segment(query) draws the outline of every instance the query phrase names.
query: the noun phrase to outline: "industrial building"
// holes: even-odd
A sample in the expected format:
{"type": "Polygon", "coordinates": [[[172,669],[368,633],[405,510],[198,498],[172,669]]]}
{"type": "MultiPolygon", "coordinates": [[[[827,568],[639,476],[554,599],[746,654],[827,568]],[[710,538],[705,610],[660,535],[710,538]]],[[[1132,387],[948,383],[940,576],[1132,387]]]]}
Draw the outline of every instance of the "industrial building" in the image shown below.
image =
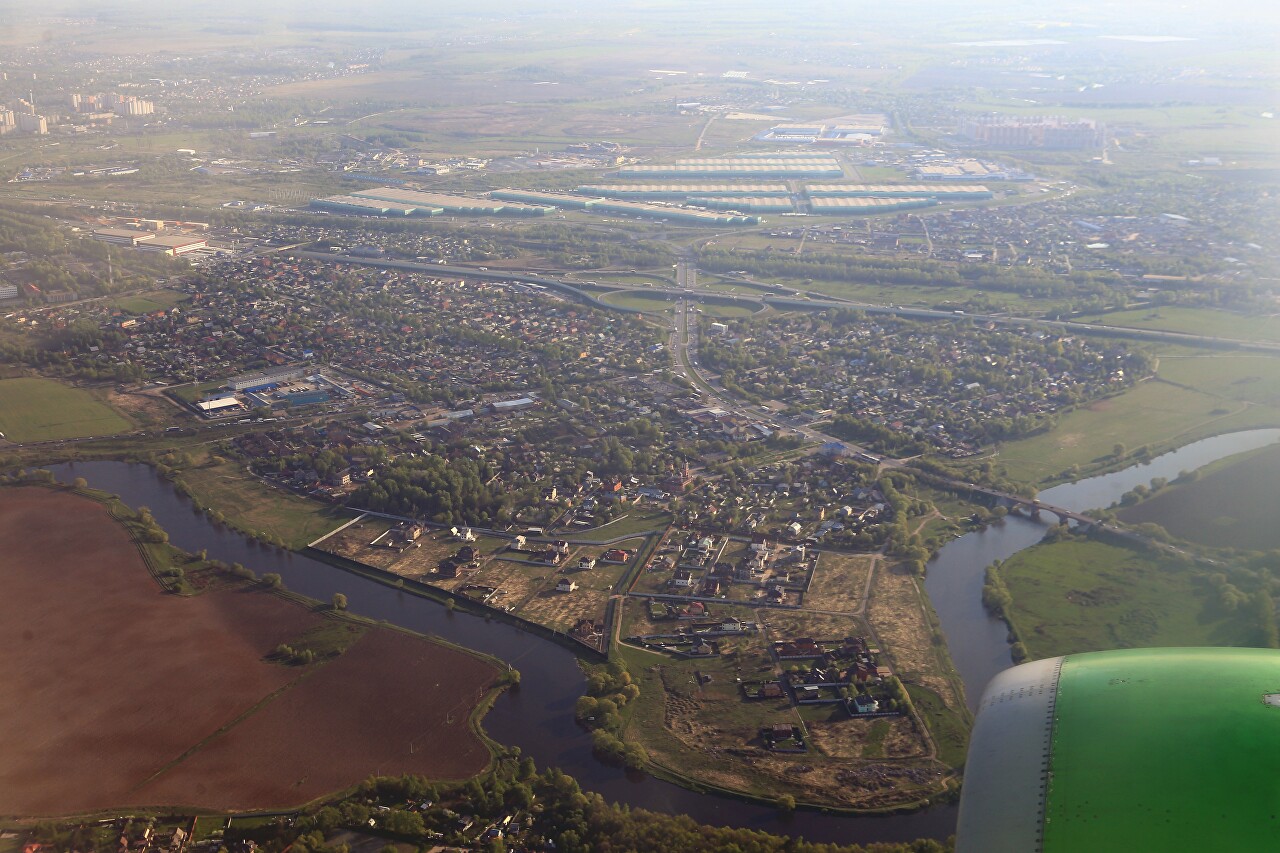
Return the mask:
{"type": "Polygon", "coordinates": [[[357,191],[351,195],[363,199],[396,203],[429,209],[449,215],[493,215],[538,216],[551,212],[553,208],[547,205],[502,203],[498,201],[388,187],[357,191]]]}
{"type": "Polygon", "coordinates": [[[319,209],[359,215],[396,216],[406,216],[413,214],[429,216],[443,212],[440,208],[423,207],[395,202],[378,201],[347,195],[314,199],[310,200],[310,206],[319,209]]]}
{"type": "Polygon", "coordinates": [[[887,198],[926,197],[941,200],[967,200],[988,199],[993,197],[993,193],[985,186],[950,185],[864,184],[808,184],[804,192],[811,198],[824,197],[858,197],[887,198]]]}
{"type": "Polygon", "coordinates": [[[732,196],[764,197],[769,196],[790,196],[790,191],[785,183],[691,183],[585,185],[577,187],[575,191],[582,194],[609,198],[682,199],[691,197],[732,196]]]}
{"type": "Polygon", "coordinates": [[[595,198],[561,193],[506,189],[491,192],[491,196],[500,199],[550,205],[570,209],[654,218],[689,224],[710,225],[753,225],[759,223],[759,216],[721,214],[679,206],[595,198]]]}
{"type": "Polygon", "coordinates": [[[721,211],[736,211],[753,214],[772,213],[789,213],[794,211],[794,207],[789,197],[767,196],[702,196],[685,199],[688,204],[721,211]]]}
{"type": "Polygon", "coordinates": [[[243,403],[235,396],[224,396],[217,398],[198,402],[194,405],[202,414],[210,416],[236,410],[243,409],[243,403]]]}
{"type": "Polygon", "coordinates": [[[156,251],[171,256],[181,255],[207,247],[208,243],[207,238],[178,235],[167,236],[159,235],[138,245],[139,249],[147,251],[156,251]]]}
{"type": "Polygon", "coordinates": [[[785,123],[776,125],[756,135],[755,141],[770,143],[831,145],[858,145],[873,143],[886,133],[889,123],[887,116],[881,114],[848,115],[838,123],[813,122],[805,123],[785,123]]]}
{"type": "Polygon", "coordinates": [[[156,237],[155,233],[137,230],[110,227],[95,229],[92,234],[93,238],[106,242],[132,246],[136,246],[143,242],[152,240],[156,237]]]}
{"type": "Polygon", "coordinates": [[[307,365],[292,365],[261,372],[237,375],[228,380],[225,387],[233,391],[247,391],[260,390],[266,386],[288,381],[300,377],[309,369],[307,365]]]}
{"type": "Polygon", "coordinates": [[[932,206],[938,203],[936,199],[917,197],[885,198],[851,197],[820,197],[811,199],[810,204],[813,214],[874,214],[932,206]]]}
{"type": "Polygon", "coordinates": [[[734,157],[686,159],[667,164],[640,164],[622,167],[618,172],[619,177],[651,178],[656,177],[736,177],[839,178],[845,175],[836,158],[807,155],[762,156],[756,155],[740,155],[734,157]]]}
{"type": "Polygon", "coordinates": [[[959,181],[1002,180],[1018,179],[1021,175],[1014,171],[997,169],[975,159],[961,159],[941,162],[926,163],[912,167],[914,176],[917,180],[959,181]]]}

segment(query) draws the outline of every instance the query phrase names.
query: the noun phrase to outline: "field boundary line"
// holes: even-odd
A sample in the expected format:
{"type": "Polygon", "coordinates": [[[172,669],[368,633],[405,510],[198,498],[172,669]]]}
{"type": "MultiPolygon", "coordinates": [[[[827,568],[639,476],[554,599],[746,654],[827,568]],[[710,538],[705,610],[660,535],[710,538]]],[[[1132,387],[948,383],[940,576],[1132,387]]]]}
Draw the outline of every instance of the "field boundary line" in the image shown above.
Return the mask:
{"type": "Polygon", "coordinates": [[[311,548],[315,547],[327,539],[341,532],[352,525],[362,520],[368,516],[368,512],[362,512],[360,515],[352,519],[335,529],[330,531],[319,538],[307,544],[306,547],[311,548]]]}
{"type": "Polygon", "coordinates": [[[284,693],[323,668],[329,661],[325,661],[308,672],[303,672],[293,679],[264,696],[252,705],[208,735],[198,741],[164,764],[152,774],[133,787],[130,792],[135,792],[177,766],[216,739],[227,733],[248,718],[264,708],[284,693]]]}

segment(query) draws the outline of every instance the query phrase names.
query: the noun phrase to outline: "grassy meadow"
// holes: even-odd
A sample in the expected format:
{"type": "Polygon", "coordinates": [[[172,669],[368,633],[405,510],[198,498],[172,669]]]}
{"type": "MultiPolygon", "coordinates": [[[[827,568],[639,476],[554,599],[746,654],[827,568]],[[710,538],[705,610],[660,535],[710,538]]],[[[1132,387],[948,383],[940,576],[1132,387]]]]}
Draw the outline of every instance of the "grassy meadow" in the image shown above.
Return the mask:
{"type": "Polygon", "coordinates": [[[1219,353],[1181,348],[1161,354],[1156,380],[1146,381],[1121,394],[1080,407],[1063,415],[1053,430],[1001,446],[996,457],[1014,480],[1042,483],[1074,467],[1083,472],[1106,463],[1116,444],[1123,444],[1130,450],[1146,444],[1154,450],[1167,450],[1207,436],[1256,427],[1280,425],[1280,358],[1261,354],[1219,353]]]}
{"type": "Polygon", "coordinates": [[[1130,547],[1095,541],[1072,540],[1034,546],[1007,559],[999,570],[1014,602],[1008,611],[1013,625],[1033,659],[1112,648],[1213,645],[1243,645],[1251,643],[1256,629],[1249,621],[1224,609],[1211,585],[1198,570],[1130,547]]]}
{"type": "Polygon", "coordinates": [[[1280,443],[1259,451],[1242,455],[1210,471],[1191,483],[1174,486],[1137,505],[1120,510],[1120,518],[1127,523],[1156,522],[1181,539],[1211,547],[1262,550],[1280,548],[1280,510],[1276,502],[1276,485],[1280,480],[1280,443]]]}
{"type": "Polygon", "coordinates": [[[133,428],[131,423],[88,391],[43,378],[27,377],[0,381],[0,430],[8,440],[18,443],[90,437],[122,432],[133,428]]]}

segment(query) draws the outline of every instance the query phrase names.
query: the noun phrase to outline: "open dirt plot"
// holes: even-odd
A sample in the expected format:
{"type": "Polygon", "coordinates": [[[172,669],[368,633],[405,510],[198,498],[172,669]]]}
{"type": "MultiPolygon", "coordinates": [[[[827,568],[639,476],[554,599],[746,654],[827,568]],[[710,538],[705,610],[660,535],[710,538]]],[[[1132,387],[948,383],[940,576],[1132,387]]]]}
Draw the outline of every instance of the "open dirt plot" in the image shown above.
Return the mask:
{"type": "Polygon", "coordinates": [[[851,636],[863,636],[867,633],[864,624],[854,617],[837,616],[799,611],[770,610],[760,612],[761,619],[765,620],[768,626],[771,640],[792,639],[798,637],[811,637],[836,640],[851,636]]]}
{"type": "Polygon", "coordinates": [[[433,579],[429,582],[445,588],[455,589],[468,583],[499,590],[489,602],[496,607],[518,607],[550,582],[554,586],[553,576],[555,571],[552,567],[496,558],[488,561],[477,571],[460,580],[433,579]]]}
{"type": "Polygon", "coordinates": [[[483,744],[465,727],[465,717],[496,672],[474,656],[385,630],[371,630],[340,658],[307,667],[286,667],[263,659],[277,644],[291,642],[326,618],[263,592],[241,588],[182,598],[164,594],[152,580],[127,534],[101,506],[68,493],[36,488],[0,489],[0,648],[0,814],[63,814],[131,804],[166,804],[225,809],[278,807],[297,804],[376,772],[413,772],[454,779],[481,771],[489,759],[483,744]],[[450,733],[439,742],[420,741],[433,728],[450,733]]]}
{"type": "Polygon", "coordinates": [[[876,557],[872,555],[851,555],[823,552],[819,557],[816,571],[805,601],[806,606],[824,610],[855,612],[862,604],[867,574],[876,557]]]}
{"type": "Polygon", "coordinates": [[[911,718],[907,717],[882,718],[878,720],[839,718],[840,712],[833,712],[831,721],[809,722],[808,729],[812,743],[828,756],[847,759],[925,757],[926,750],[911,718]]]}
{"type": "Polygon", "coordinates": [[[950,708],[960,707],[951,682],[942,676],[937,652],[932,643],[933,631],[924,612],[921,596],[917,590],[915,578],[900,565],[887,564],[878,567],[873,580],[873,591],[867,615],[893,662],[895,674],[904,679],[916,681],[937,693],[950,708]]]}
{"type": "Polygon", "coordinates": [[[370,545],[369,543],[386,533],[393,525],[389,520],[375,517],[367,517],[360,521],[327,538],[317,546],[318,549],[379,568],[386,569],[400,557],[399,552],[395,549],[370,545]]]}
{"type": "MultiPolygon", "coordinates": [[[[404,577],[419,579],[431,583],[436,583],[439,579],[438,570],[441,564],[458,553],[464,544],[445,533],[441,532],[423,535],[413,544],[401,551],[382,548],[394,556],[385,567],[390,571],[404,577]]],[[[368,562],[364,555],[375,556],[379,549],[375,546],[355,558],[363,562],[368,562]]],[[[485,559],[485,552],[478,547],[479,543],[471,543],[481,554],[480,559],[485,559]]]]}
{"type": "Polygon", "coordinates": [[[603,620],[609,596],[607,592],[581,588],[571,592],[557,592],[554,586],[550,586],[536,595],[517,611],[518,615],[527,620],[561,631],[571,630],[580,618],[589,618],[598,621],[603,620]]]}
{"type": "Polygon", "coordinates": [[[154,425],[170,423],[186,415],[175,403],[158,392],[136,392],[122,393],[115,391],[107,391],[107,402],[116,409],[125,413],[144,425],[154,425]]]}

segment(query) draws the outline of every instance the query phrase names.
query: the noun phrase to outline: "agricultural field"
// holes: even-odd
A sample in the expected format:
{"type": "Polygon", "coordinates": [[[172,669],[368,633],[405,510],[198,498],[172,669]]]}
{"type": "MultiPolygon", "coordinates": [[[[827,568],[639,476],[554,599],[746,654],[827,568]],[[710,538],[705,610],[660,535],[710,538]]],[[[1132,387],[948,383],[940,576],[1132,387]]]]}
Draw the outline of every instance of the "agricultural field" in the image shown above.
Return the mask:
{"type": "Polygon", "coordinates": [[[22,443],[109,435],[132,429],[131,423],[88,391],[43,378],[25,377],[0,380],[0,430],[9,441],[22,443]]]}
{"type": "Polygon", "coordinates": [[[336,632],[335,619],[239,582],[191,596],[160,595],[134,543],[103,506],[63,491],[26,487],[0,490],[0,570],[6,594],[0,602],[0,639],[10,651],[0,661],[0,677],[8,687],[0,696],[0,810],[7,814],[79,813],[145,801],[221,810],[290,807],[352,784],[372,773],[418,773],[439,778],[464,778],[485,770],[490,752],[468,724],[470,712],[495,682],[495,667],[477,657],[400,632],[361,626],[336,632]],[[314,663],[291,665],[270,657],[281,643],[320,650],[314,663]],[[51,517],[77,519],[74,525],[49,526],[51,517]]]}
{"type": "Polygon", "coordinates": [[[1280,482],[1280,445],[1273,445],[1260,451],[1244,455],[1210,471],[1191,483],[1175,485],[1138,504],[1118,511],[1121,520],[1130,524],[1153,522],[1162,526],[1177,538],[1212,547],[1263,550],[1280,548],[1280,515],[1276,501],[1276,484],[1280,482]]]}
{"type": "Polygon", "coordinates": [[[1074,540],[1033,546],[1004,561],[999,572],[1013,600],[1008,615],[1032,659],[1111,648],[1252,644],[1254,631],[1249,624],[1223,607],[1218,596],[1202,573],[1167,558],[1153,556],[1124,545],[1074,540]]]}

